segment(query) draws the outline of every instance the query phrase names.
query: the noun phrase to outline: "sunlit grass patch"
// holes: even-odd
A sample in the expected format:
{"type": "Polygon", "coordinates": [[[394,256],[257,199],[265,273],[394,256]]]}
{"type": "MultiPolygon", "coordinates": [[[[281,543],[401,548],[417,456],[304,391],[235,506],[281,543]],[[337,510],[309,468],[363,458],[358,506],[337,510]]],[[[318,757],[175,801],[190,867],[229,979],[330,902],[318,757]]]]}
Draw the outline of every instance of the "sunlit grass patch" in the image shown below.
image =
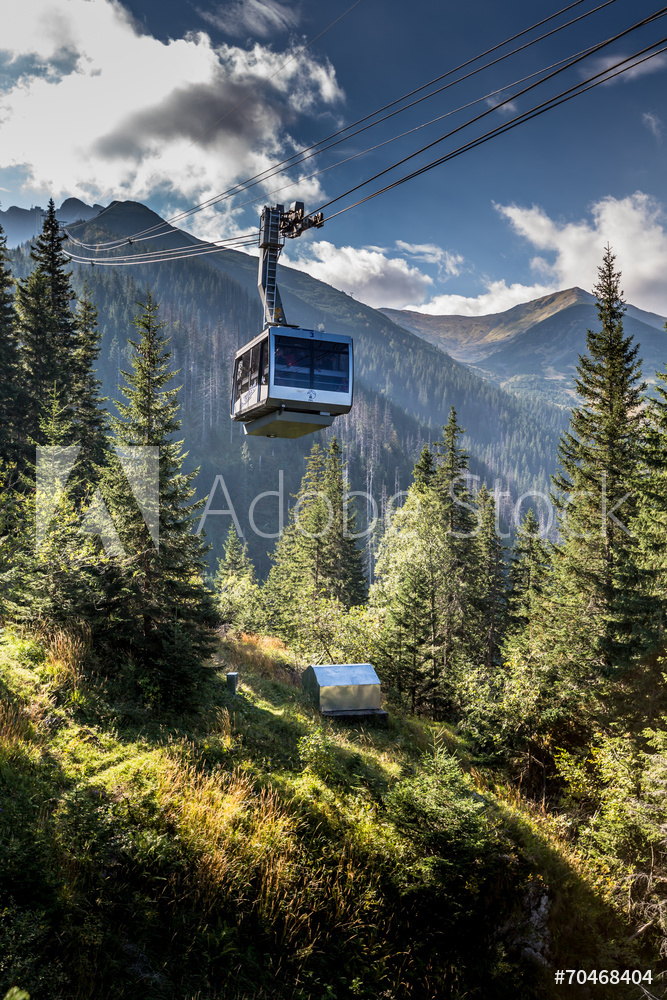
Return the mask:
{"type": "Polygon", "coordinates": [[[241,633],[225,637],[221,649],[221,657],[228,669],[241,671],[248,670],[259,676],[291,684],[298,683],[300,671],[285,644],[278,637],[260,636],[248,633],[241,633]]]}

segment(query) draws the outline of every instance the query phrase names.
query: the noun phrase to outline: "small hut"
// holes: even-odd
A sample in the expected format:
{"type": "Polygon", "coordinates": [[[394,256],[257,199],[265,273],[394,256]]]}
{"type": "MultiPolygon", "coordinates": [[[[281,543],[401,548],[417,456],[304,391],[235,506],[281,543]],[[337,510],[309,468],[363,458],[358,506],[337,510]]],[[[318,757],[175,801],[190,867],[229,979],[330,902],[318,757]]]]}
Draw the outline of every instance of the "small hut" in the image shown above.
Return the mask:
{"type": "Polygon", "coordinates": [[[381,696],[380,681],[372,665],[366,664],[321,664],[308,666],[302,675],[302,685],[322,714],[328,717],[377,716],[386,718],[387,714],[381,707],[381,696]]]}

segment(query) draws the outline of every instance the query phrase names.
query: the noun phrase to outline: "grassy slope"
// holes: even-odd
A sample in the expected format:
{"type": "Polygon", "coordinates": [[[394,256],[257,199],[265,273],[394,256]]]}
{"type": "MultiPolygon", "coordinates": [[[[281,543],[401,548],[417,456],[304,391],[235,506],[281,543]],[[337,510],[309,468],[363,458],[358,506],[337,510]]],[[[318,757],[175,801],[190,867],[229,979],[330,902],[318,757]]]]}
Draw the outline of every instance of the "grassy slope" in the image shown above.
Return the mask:
{"type": "MultiPolygon", "coordinates": [[[[553,968],[647,967],[653,958],[632,951],[622,919],[609,902],[610,872],[590,867],[570,846],[558,820],[529,807],[490,774],[475,773],[451,730],[423,724],[392,709],[388,729],[322,725],[298,684],[298,673],[278,643],[253,639],[223,643],[216,658],[218,669],[199,713],[156,721],[134,704],[120,701],[110,679],[83,680],[84,649],[60,639],[45,652],[34,641],[5,635],[0,653],[0,992],[19,984],[34,1000],[276,998],[560,997],[553,983],[553,968]],[[222,674],[231,667],[241,672],[238,697],[228,697],[222,674]],[[434,738],[451,751],[433,756],[434,738]]],[[[597,986],[595,996],[621,998],[637,993],[597,986]]],[[[589,995],[569,985],[569,997],[589,995]]]]}

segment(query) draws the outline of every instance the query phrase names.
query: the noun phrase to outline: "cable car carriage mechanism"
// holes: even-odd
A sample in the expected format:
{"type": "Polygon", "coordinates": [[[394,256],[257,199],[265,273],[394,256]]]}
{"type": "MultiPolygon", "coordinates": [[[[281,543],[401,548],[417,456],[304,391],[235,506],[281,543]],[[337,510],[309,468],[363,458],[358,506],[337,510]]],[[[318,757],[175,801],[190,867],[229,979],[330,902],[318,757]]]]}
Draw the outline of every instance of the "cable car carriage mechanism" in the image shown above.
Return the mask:
{"type": "Polygon", "coordinates": [[[258,436],[296,438],[331,425],[335,417],[351,411],[353,396],[353,343],[350,337],[301,328],[287,324],[277,284],[277,262],[286,237],[295,238],[309,228],[323,226],[322,212],[305,218],[303,202],[294,202],[287,213],[282,205],[264,208],[261,216],[259,240],[260,252],[258,284],[264,310],[264,330],[235,354],[231,401],[231,418],[243,422],[245,433],[258,436]]]}

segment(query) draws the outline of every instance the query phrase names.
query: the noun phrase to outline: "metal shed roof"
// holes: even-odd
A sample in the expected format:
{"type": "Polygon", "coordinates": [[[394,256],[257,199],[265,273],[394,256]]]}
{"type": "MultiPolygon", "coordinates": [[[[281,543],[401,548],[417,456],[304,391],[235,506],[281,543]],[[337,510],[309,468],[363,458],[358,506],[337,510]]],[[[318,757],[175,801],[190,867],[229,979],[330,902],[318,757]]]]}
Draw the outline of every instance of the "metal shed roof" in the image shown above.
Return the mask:
{"type": "Polygon", "coordinates": [[[368,663],[360,664],[333,664],[311,665],[319,687],[326,687],[350,685],[380,685],[380,681],[372,665],[368,663]]]}

